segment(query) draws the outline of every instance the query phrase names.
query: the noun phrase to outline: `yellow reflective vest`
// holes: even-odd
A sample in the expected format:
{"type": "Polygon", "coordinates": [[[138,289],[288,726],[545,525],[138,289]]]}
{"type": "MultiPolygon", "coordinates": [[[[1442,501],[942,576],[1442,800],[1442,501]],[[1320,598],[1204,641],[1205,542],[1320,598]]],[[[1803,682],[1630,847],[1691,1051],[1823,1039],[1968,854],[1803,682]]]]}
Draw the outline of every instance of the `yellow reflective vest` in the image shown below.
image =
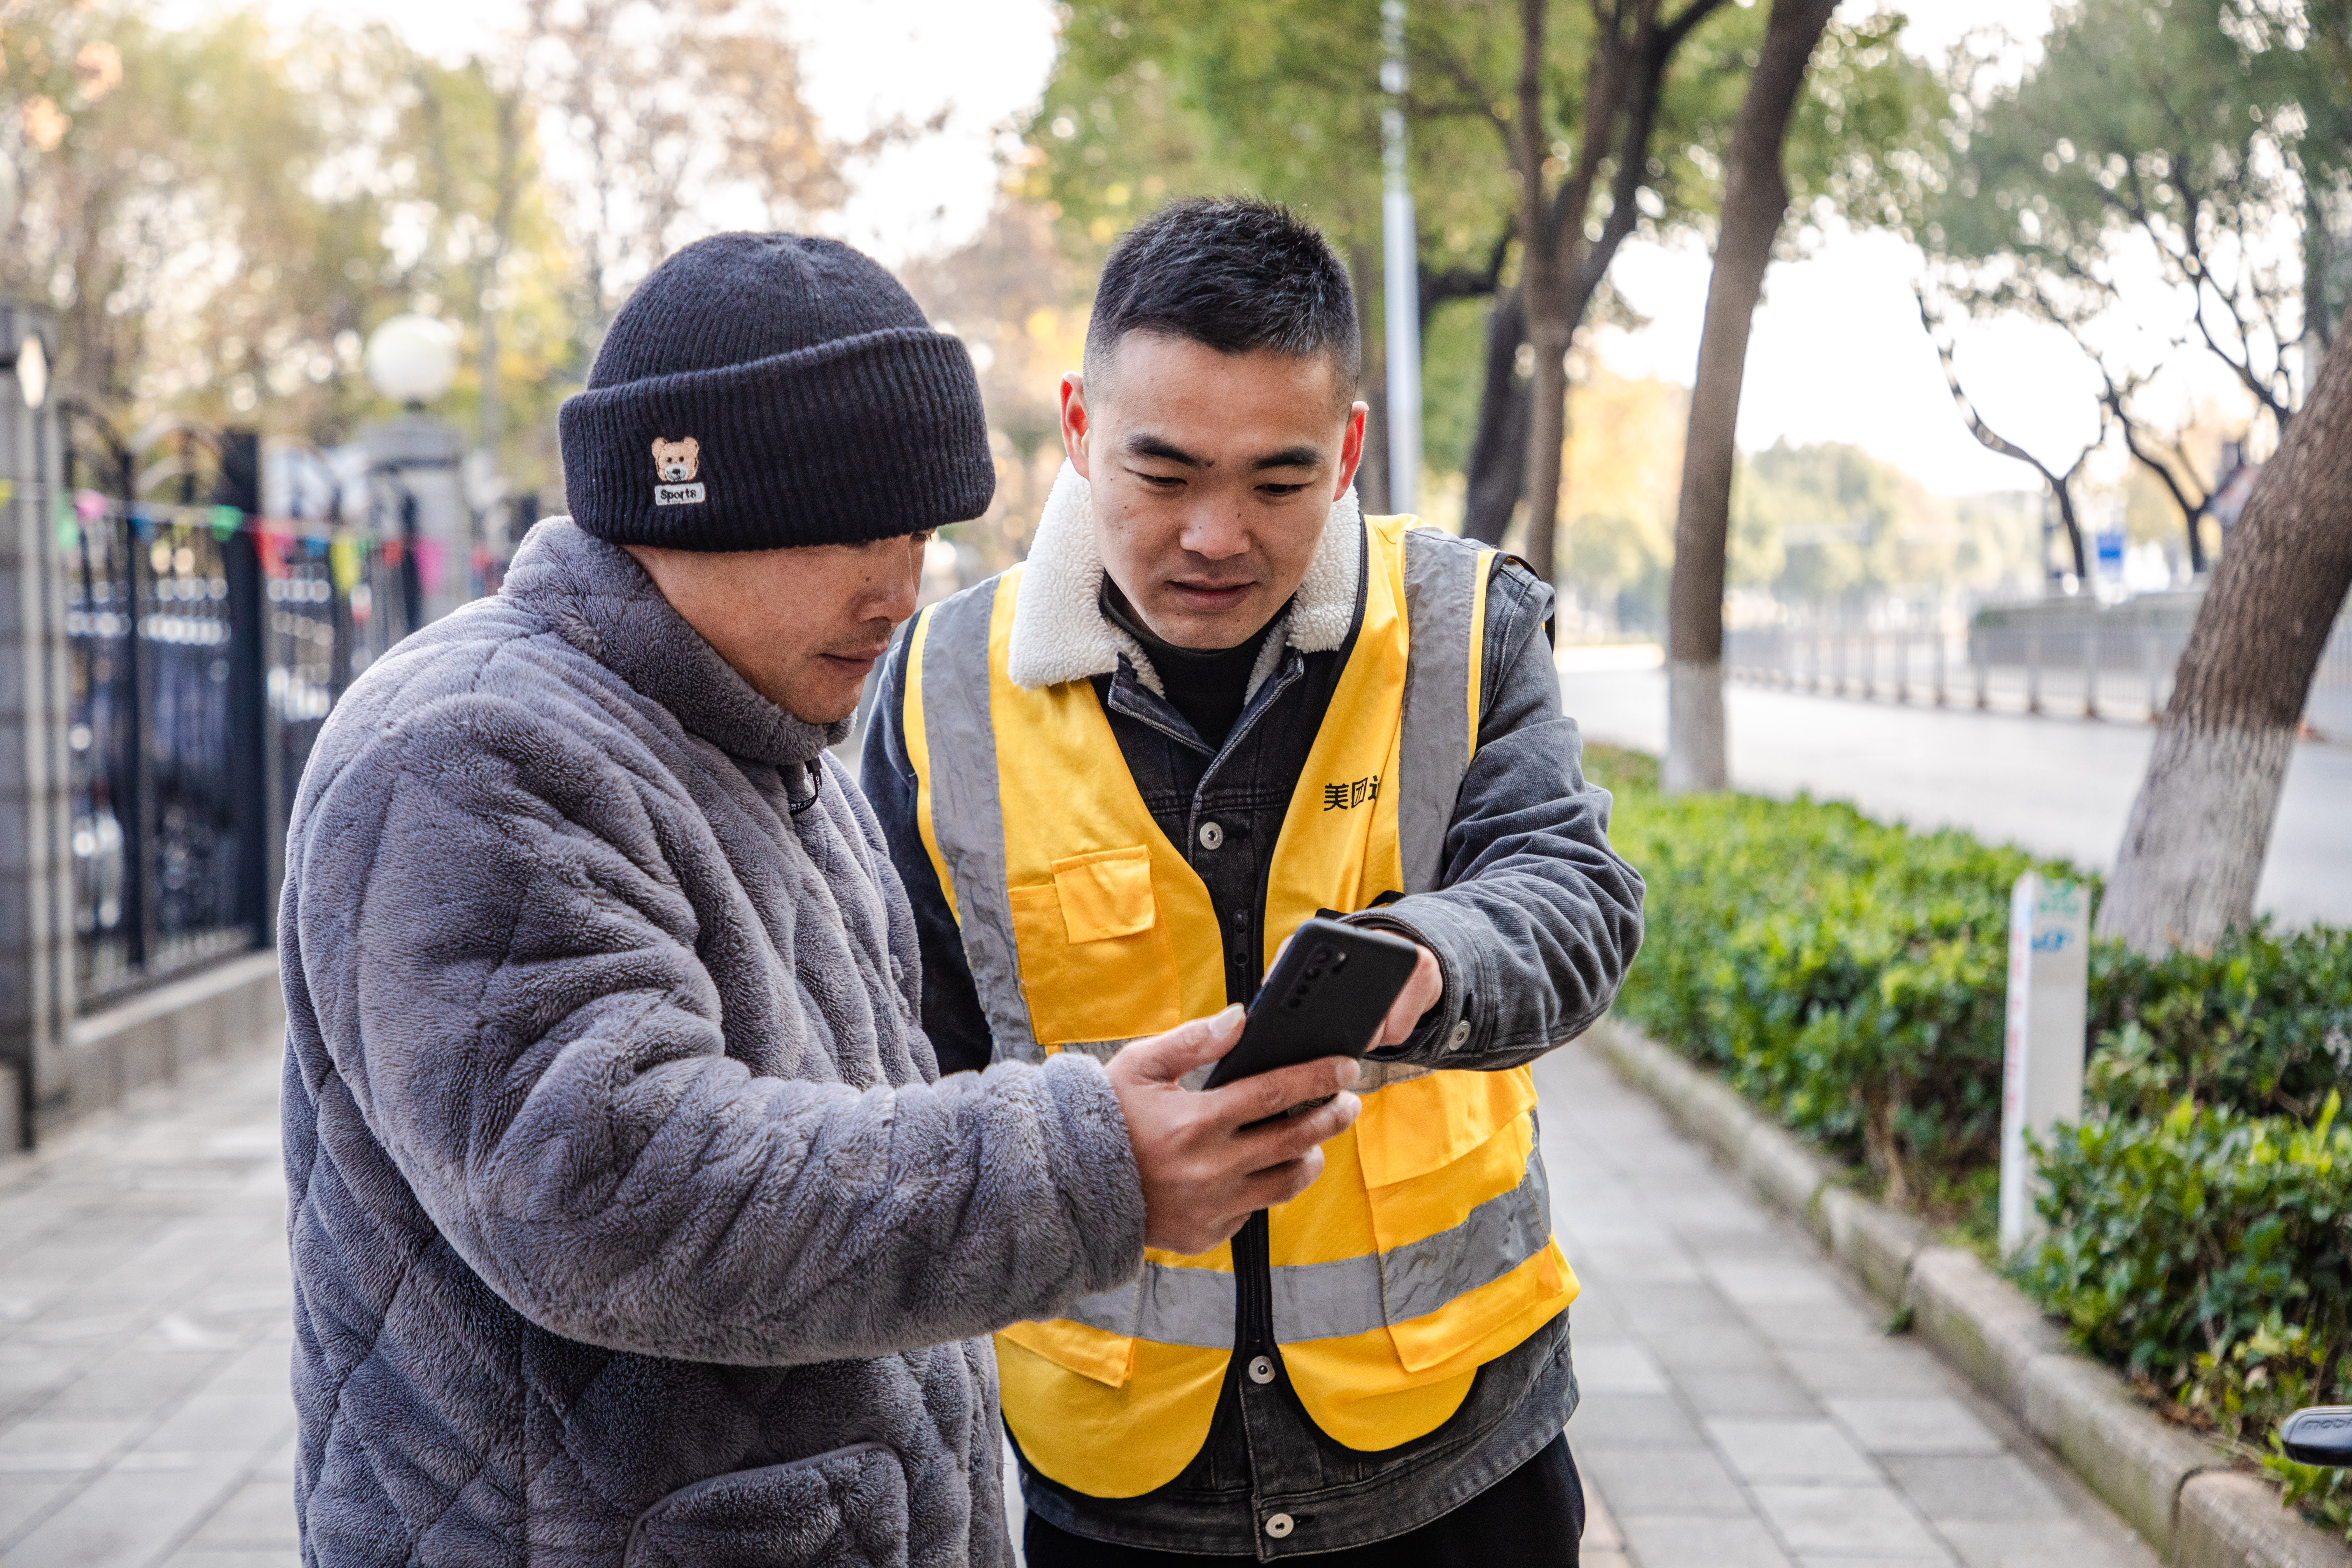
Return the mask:
{"type": "MultiPolygon", "coordinates": [[[[1007,673],[1022,568],[926,610],[913,628],[901,719],[919,791],[917,822],[958,925],[1000,1059],[1082,1048],[1098,1056],[1227,1004],[1222,936],[1208,889],[1150,816],[1131,777],[1090,680],[1023,689],[1007,673]]],[[[1368,1064],[1360,1119],[1325,1147],[1326,1169],[1305,1194],[1268,1213],[1273,1325],[1286,1376],[1315,1424],[1348,1447],[1380,1451],[1432,1433],[1461,1405],[1480,1366],[1515,1347],[1570,1305],[1578,1286],[1552,1237],[1529,1070],[1449,1071],[1368,1064]]],[[[1368,518],[1363,620],[1286,813],[1266,882],[1262,963],[1317,910],[1359,910],[1390,892],[1435,887],[1443,838],[1477,736],[1486,583],[1496,554],[1403,518],[1368,518]]],[[[1150,1249],[1134,1284],[1079,1302],[1064,1320],[1014,1324],[997,1337],[1003,1409],[1025,1458],[1053,1480],[1097,1498],[1137,1497],[1175,1479],[1205,1441],[1235,1340],[1236,1292],[1230,1244],[1192,1258],[1150,1249]]]]}

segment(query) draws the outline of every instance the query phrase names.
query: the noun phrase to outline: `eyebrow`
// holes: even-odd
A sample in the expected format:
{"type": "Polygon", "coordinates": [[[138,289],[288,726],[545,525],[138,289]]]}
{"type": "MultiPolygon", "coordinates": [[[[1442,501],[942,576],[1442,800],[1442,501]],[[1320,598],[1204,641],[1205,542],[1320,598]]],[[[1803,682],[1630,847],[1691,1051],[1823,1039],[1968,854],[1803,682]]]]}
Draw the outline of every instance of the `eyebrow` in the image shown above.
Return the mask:
{"type": "Polygon", "coordinates": [[[1252,464],[1252,472],[1258,472],[1279,468],[1313,468],[1320,466],[1322,455],[1316,447],[1306,445],[1298,445],[1262,456],[1252,464]]]}
{"type": "MultiPolygon", "coordinates": [[[[1213,467],[1213,460],[1197,457],[1164,438],[1146,432],[1129,436],[1122,446],[1130,456],[1164,460],[1196,469],[1213,467]]],[[[1286,468],[1317,468],[1322,464],[1322,453],[1311,445],[1299,444],[1264,455],[1252,461],[1249,470],[1254,473],[1286,468]]]]}
{"type": "Polygon", "coordinates": [[[1129,436],[1123,445],[1129,455],[1173,462],[1190,468],[1199,468],[1212,466],[1212,461],[1196,457],[1163,438],[1144,432],[1129,436]]]}

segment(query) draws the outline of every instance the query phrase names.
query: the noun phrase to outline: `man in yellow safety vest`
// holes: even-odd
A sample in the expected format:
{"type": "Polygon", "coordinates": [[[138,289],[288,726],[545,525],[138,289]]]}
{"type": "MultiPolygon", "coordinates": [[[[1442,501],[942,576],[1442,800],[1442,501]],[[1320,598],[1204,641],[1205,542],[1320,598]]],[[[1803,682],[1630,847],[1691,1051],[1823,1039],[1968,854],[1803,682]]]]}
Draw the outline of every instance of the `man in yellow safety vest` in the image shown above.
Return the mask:
{"type": "Polygon", "coordinates": [[[1107,260],[1080,374],[1063,384],[1064,468],[1023,565],[926,610],[888,658],[863,771],[921,934],[923,1019],[944,1073],[1075,1050],[1107,1058],[1128,1041],[1250,999],[1280,942],[1319,910],[1409,938],[1422,963],[1364,1068],[1358,1121],[1323,1146],[1322,1172],[1302,1194],[1181,1254],[1150,1238],[1132,1282],[997,1336],[1003,1406],[1023,1465],[1030,1568],[1328,1554],[1335,1563],[1575,1563],[1583,1500],[1562,1431],[1575,1402],[1566,1315],[1578,1286],[1552,1236],[1529,1063],[1586,1027],[1609,1003],[1640,939],[1642,881],[1607,844],[1608,795],[1585,782],[1548,651],[1551,591],[1514,560],[1403,517],[1363,517],[1352,491],[1365,430],[1356,310],[1347,273],[1314,228],[1262,202],[1179,202],[1129,231],[1107,260]]]}

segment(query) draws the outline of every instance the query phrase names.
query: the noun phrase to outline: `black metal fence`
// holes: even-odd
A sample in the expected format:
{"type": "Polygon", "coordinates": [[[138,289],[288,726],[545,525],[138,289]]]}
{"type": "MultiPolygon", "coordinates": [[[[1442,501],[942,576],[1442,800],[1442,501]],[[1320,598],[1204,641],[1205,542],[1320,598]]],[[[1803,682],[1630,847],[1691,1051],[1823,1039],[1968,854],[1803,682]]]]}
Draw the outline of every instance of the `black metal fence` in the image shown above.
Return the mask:
{"type": "MultiPolygon", "coordinates": [[[[299,781],[327,714],[350,683],[409,632],[418,562],[404,539],[334,524],[259,517],[256,441],[248,433],[187,433],[171,463],[147,465],[110,437],[79,429],[57,518],[68,646],[70,788],[79,991],[88,1003],[268,940],[281,874],[284,830],[299,781]],[[160,472],[175,500],[137,500],[160,472]]],[[[501,565],[478,551],[467,568],[476,592],[495,591],[501,565]]]]}

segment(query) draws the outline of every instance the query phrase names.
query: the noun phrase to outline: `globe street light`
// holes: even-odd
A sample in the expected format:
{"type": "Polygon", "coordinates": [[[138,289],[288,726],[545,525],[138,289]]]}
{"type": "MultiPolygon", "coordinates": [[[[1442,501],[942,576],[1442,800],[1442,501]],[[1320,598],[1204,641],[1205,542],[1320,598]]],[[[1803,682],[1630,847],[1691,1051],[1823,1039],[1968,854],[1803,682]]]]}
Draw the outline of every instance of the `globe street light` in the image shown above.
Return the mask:
{"type": "Polygon", "coordinates": [[[455,608],[466,595],[462,586],[475,531],[457,477],[463,441],[457,428],[425,414],[425,406],[449,390],[458,365],[458,342],[451,328],[432,317],[406,312],[390,317],[371,333],[364,353],[365,374],[379,394],[405,406],[403,416],[362,427],[359,439],[369,458],[373,516],[382,503],[395,516],[404,548],[401,569],[405,629],[413,630],[455,608]]]}
{"type": "Polygon", "coordinates": [[[407,311],[389,318],[371,333],[364,351],[365,372],[371,383],[383,395],[415,411],[441,396],[454,381],[458,363],[457,335],[446,324],[432,317],[407,311]]]}

